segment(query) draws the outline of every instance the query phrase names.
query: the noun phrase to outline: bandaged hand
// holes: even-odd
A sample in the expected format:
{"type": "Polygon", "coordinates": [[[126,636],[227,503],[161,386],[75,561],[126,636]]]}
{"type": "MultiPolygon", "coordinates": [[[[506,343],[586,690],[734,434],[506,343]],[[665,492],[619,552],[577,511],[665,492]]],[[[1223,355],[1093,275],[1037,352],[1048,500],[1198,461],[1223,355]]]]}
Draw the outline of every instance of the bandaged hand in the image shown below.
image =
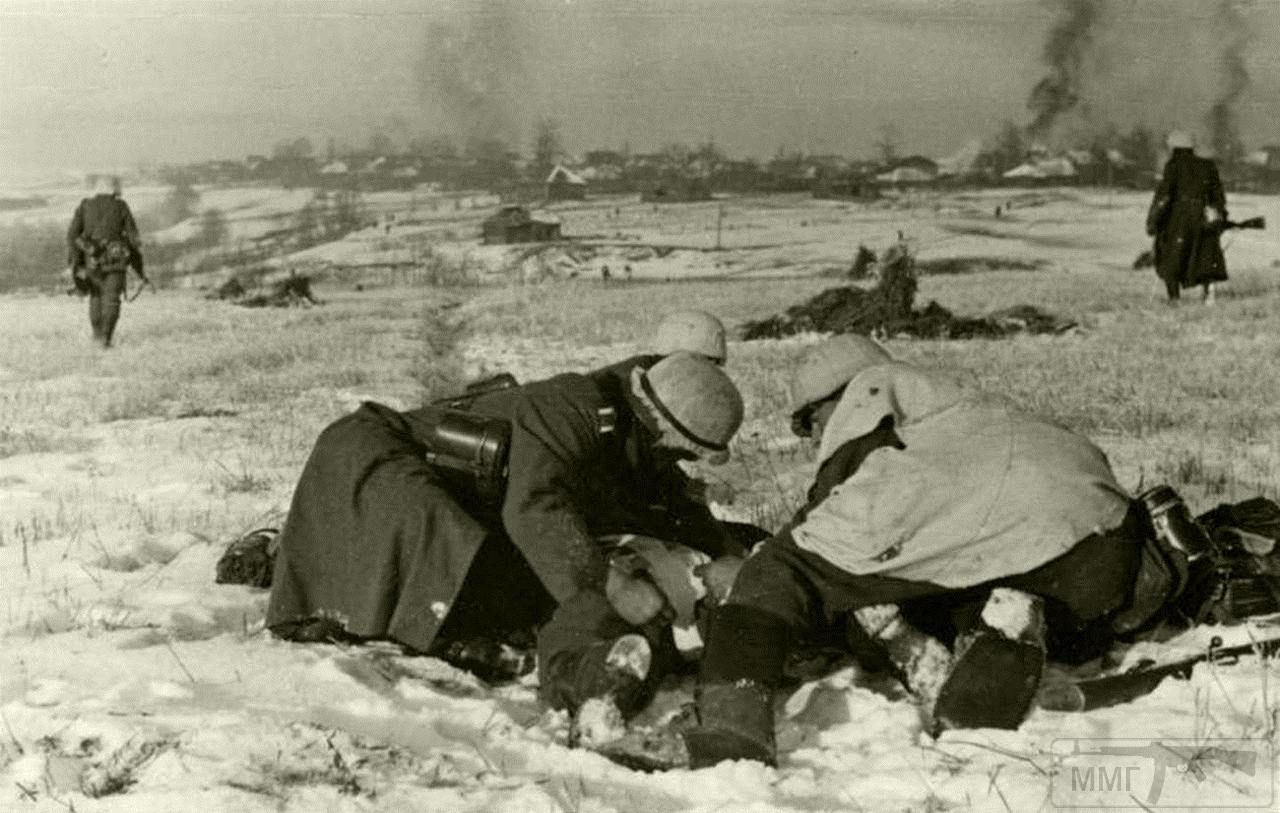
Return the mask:
{"type": "Polygon", "coordinates": [[[643,570],[631,567],[627,558],[611,562],[606,581],[606,596],[610,604],[623,619],[634,626],[642,626],[668,611],[668,603],[665,597],[643,570]]]}
{"type": "Polygon", "coordinates": [[[694,568],[694,575],[702,580],[714,604],[721,604],[727,597],[737,575],[744,562],[743,558],[732,555],[726,555],[694,568]]]}

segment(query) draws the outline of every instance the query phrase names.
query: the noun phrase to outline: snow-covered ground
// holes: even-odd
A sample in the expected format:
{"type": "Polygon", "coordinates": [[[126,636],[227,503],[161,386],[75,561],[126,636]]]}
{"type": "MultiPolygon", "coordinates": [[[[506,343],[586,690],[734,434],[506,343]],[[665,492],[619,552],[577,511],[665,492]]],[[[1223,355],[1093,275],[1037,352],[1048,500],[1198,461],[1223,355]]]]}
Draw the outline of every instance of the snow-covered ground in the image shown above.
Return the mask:
{"type": "MultiPolygon", "coordinates": [[[[214,564],[234,534],[280,520],[302,461],[318,428],[365,397],[407,407],[408,389],[373,379],[318,386],[287,402],[228,409],[206,391],[200,410],[136,417],[122,407],[135,365],[158,365],[165,321],[200,316],[211,347],[246,329],[268,331],[278,315],[227,316],[220,305],[169,292],[126,309],[122,343],[96,372],[89,348],[65,376],[13,357],[0,367],[0,407],[22,418],[0,415],[0,669],[0,810],[101,811],[537,811],[1046,810],[1098,801],[1072,782],[1080,748],[1127,741],[1200,752],[1220,739],[1257,756],[1252,773],[1184,759],[1152,802],[1153,758],[1133,758],[1132,807],[1222,803],[1276,810],[1277,665],[1248,656],[1233,665],[1199,666],[1190,681],[1168,681],[1149,696],[1117,708],[1074,715],[1036,710],[1018,731],[954,731],[934,740],[925,733],[915,708],[898,693],[848,669],[811,683],[779,702],[780,767],[734,762],[696,772],[638,773],[566,744],[567,720],[537,707],[534,681],[493,688],[435,659],[402,657],[390,648],[297,645],[275,640],[263,630],[264,590],[213,584],[214,564]],[[81,403],[86,388],[100,387],[112,403],[81,403]]],[[[785,198],[770,206],[729,201],[722,238],[728,253],[676,252],[635,261],[637,279],[732,273],[745,267],[803,274],[850,261],[859,242],[881,249],[902,228],[924,258],[995,254],[1044,260],[1061,273],[1116,271],[1142,247],[1143,196],[1070,191],[1031,193],[998,191],[867,206],[785,198]],[[1013,197],[1014,209],[995,219],[992,209],[1013,197]]],[[[615,360],[642,347],[634,341],[589,346],[565,339],[473,337],[461,351],[469,369],[510,370],[523,379],[615,360]]],[[[567,233],[606,233],[603,222],[657,244],[714,239],[716,204],[662,210],[634,203],[559,210],[567,233]]],[[[83,340],[81,305],[44,298],[0,298],[0,337],[36,349],[83,340]]],[[[1280,254],[1274,231],[1233,236],[1229,257],[1259,287],[1280,254]]],[[[1234,643],[1278,634],[1276,627],[1200,629],[1171,644],[1137,646],[1126,658],[1197,652],[1216,634],[1234,643]]],[[[352,262],[368,257],[355,247],[413,233],[398,219],[391,229],[352,237],[328,250],[352,262]]],[[[1126,485],[1140,477],[1138,439],[1105,438],[1126,485]]],[[[659,723],[691,699],[689,684],[669,686],[639,724],[659,723]]],[[[1280,223],[1276,199],[1238,196],[1232,215],[1264,214],[1280,223]]],[[[1266,299],[1223,304],[1223,314],[1276,304],[1274,286],[1266,299]]],[[[1253,443],[1273,475],[1279,450],[1275,440],[1253,443]]]]}

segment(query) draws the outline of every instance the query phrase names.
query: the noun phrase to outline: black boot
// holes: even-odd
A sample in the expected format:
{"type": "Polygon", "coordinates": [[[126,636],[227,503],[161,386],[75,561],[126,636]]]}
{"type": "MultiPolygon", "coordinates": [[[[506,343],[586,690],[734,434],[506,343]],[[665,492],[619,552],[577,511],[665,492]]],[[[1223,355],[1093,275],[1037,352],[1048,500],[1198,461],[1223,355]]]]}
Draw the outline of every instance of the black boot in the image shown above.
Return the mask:
{"type": "Polygon", "coordinates": [[[990,727],[1015,730],[1026,717],[1037,692],[1046,660],[1043,602],[1037,597],[1015,590],[996,588],[984,608],[982,618],[972,630],[958,637],[955,646],[955,660],[939,692],[933,712],[934,733],[949,729],[990,727]]]}
{"type": "Polygon", "coordinates": [[[772,701],[775,690],[783,681],[784,666],[794,646],[795,632],[782,618],[749,606],[726,603],[715,609],[711,616],[696,698],[698,725],[683,732],[692,768],[707,767],[726,760],[748,759],[774,766],[777,762],[772,701]]]}
{"type": "Polygon", "coordinates": [[[697,693],[698,725],[682,732],[689,755],[689,767],[693,769],[712,766],[725,760],[753,760],[772,766],[777,764],[772,697],[772,690],[758,683],[742,680],[732,683],[713,683],[700,686],[697,693]]]}

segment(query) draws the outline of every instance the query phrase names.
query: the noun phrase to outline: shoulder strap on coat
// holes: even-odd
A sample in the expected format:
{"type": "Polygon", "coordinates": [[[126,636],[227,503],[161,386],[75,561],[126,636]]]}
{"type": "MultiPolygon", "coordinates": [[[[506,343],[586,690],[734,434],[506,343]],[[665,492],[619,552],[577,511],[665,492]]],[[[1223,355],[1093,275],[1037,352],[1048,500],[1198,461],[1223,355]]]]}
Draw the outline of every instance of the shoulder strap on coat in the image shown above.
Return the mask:
{"type": "Polygon", "coordinates": [[[596,408],[597,434],[601,436],[614,433],[617,428],[617,412],[615,408],[610,406],[596,408]]]}

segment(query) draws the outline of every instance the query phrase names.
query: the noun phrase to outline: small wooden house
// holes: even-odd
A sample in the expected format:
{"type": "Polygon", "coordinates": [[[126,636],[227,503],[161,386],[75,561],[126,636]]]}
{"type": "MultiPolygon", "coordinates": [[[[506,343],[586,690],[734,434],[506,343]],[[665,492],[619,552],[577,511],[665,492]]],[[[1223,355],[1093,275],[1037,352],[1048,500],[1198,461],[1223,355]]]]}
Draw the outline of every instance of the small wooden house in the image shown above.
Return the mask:
{"type": "Polygon", "coordinates": [[[561,239],[561,223],[550,218],[534,217],[524,206],[510,205],[503,208],[482,222],[482,240],[484,244],[502,244],[553,241],[561,239]]]}
{"type": "Polygon", "coordinates": [[[551,172],[546,181],[546,197],[550,200],[585,200],[587,191],[587,181],[579,175],[571,171],[562,165],[557,165],[551,172]]]}

